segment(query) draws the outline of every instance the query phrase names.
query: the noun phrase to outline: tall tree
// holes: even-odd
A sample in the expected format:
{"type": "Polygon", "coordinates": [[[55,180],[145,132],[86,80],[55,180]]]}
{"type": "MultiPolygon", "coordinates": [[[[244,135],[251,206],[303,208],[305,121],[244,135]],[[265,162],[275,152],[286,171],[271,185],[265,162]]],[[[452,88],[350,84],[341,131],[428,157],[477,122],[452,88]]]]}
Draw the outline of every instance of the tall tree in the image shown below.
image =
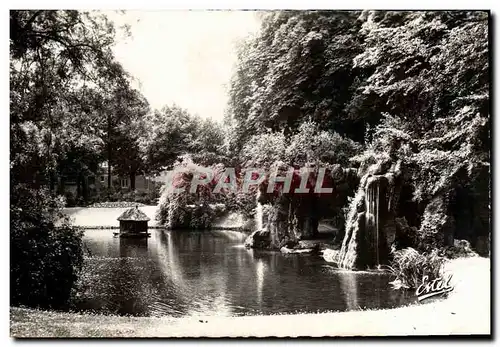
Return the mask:
{"type": "Polygon", "coordinates": [[[107,153],[112,155],[108,157],[109,166],[113,166],[116,171],[116,173],[129,176],[130,180],[130,189],[135,191],[135,180],[138,173],[144,171],[146,168],[140,148],[140,141],[148,130],[146,126],[145,118],[149,111],[149,105],[143,96],[136,90],[128,88],[122,90],[115,98],[113,104],[115,105],[113,117],[108,117],[108,129],[110,135],[108,146],[112,149],[107,153]]]}
{"type": "Polygon", "coordinates": [[[203,165],[209,165],[223,161],[227,161],[227,156],[224,149],[224,134],[221,125],[209,119],[204,119],[198,116],[193,116],[187,111],[175,105],[170,107],[166,106],[160,110],[156,110],[148,114],[144,119],[143,125],[147,130],[140,140],[140,147],[144,157],[145,162],[149,170],[153,172],[159,172],[172,166],[179,157],[184,154],[190,154],[194,161],[203,165]]]}
{"type": "Polygon", "coordinates": [[[65,221],[60,213],[63,202],[54,197],[46,187],[54,188],[57,173],[67,174],[71,171],[80,177],[84,170],[88,170],[99,160],[100,133],[103,129],[99,126],[104,114],[99,98],[103,96],[101,82],[126,78],[120,65],[115,62],[111,50],[114,39],[113,25],[102,14],[74,11],[26,11],[10,11],[10,51],[11,189],[10,212],[11,304],[35,306],[46,308],[63,308],[67,306],[72,287],[83,261],[82,233],[65,221]]]}
{"type": "Polygon", "coordinates": [[[361,22],[357,20],[360,12],[344,11],[276,11],[263,14],[261,33],[241,46],[239,54],[237,70],[231,83],[229,108],[230,114],[235,121],[235,135],[233,147],[237,150],[241,149],[244,141],[248,140],[249,134],[265,132],[266,127],[275,130],[285,130],[286,134],[296,132],[301,122],[308,120],[315,121],[325,129],[332,129],[342,134],[346,134],[358,140],[362,139],[363,129],[344,114],[344,106],[349,100],[352,93],[351,86],[355,82],[356,71],[353,67],[353,58],[362,51],[357,33],[361,22]]]}
{"type": "Polygon", "coordinates": [[[11,95],[10,99],[11,129],[11,157],[12,179],[29,183],[37,186],[47,183],[54,185],[58,158],[62,158],[67,148],[81,148],[88,146],[86,150],[92,150],[99,141],[99,132],[95,129],[103,115],[103,104],[97,101],[103,94],[103,82],[125,80],[126,76],[120,65],[115,62],[111,50],[114,38],[114,28],[104,15],[74,11],[11,11],[10,18],[11,35],[10,46],[11,59],[10,70],[11,95]],[[28,138],[34,141],[32,146],[25,147],[28,138]]]}

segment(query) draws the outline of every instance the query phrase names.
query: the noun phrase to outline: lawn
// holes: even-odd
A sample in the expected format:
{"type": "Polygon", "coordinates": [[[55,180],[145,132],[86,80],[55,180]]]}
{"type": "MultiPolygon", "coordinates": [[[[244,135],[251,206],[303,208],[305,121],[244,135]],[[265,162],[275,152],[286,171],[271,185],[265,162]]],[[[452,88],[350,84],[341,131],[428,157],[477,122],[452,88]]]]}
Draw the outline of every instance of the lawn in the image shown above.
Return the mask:
{"type": "MultiPolygon", "coordinates": [[[[84,226],[95,227],[99,226],[106,227],[118,227],[119,223],[117,219],[127,208],[97,208],[76,207],[72,208],[66,208],[62,211],[72,218],[74,226],[84,226]]],[[[156,226],[155,214],[158,206],[144,206],[138,208],[142,211],[151,219],[148,224],[150,226],[156,226]]]]}

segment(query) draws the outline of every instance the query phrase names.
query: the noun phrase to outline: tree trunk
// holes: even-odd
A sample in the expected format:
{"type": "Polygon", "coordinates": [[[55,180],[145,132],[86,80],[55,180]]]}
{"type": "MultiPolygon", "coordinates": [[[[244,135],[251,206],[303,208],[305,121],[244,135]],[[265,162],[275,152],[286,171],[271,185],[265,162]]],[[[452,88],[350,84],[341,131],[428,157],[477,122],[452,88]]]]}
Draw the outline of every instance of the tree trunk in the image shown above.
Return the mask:
{"type": "Polygon", "coordinates": [[[110,160],[108,157],[108,165],[107,180],[107,184],[108,198],[110,193],[111,187],[111,169],[110,160]]]}
{"type": "Polygon", "coordinates": [[[87,202],[88,198],[88,184],[86,175],[82,175],[81,177],[82,183],[82,196],[85,202],[87,202]]]}
{"type": "Polygon", "coordinates": [[[108,165],[107,180],[108,184],[107,188],[108,200],[110,196],[111,186],[111,154],[112,156],[111,149],[111,133],[110,135],[111,129],[111,116],[108,112],[107,121],[107,161],[108,165]]]}
{"type": "Polygon", "coordinates": [[[65,193],[65,179],[63,175],[61,175],[58,184],[58,193],[62,195],[65,193]]]}
{"type": "Polygon", "coordinates": [[[55,173],[51,171],[49,175],[49,188],[51,193],[54,193],[56,189],[56,185],[57,177],[55,173]]]}
{"type": "Polygon", "coordinates": [[[80,173],[78,173],[76,179],[77,187],[76,192],[76,196],[78,199],[81,195],[81,186],[80,173]]]}
{"type": "Polygon", "coordinates": [[[130,172],[129,176],[130,180],[130,187],[131,191],[135,191],[136,172],[130,172]]]}
{"type": "Polygon", "coordinates": [[[318,198],[314,196],[313,196],[310,202],[310,237],[315,239],[318,235],[318,228],[319,224],[318,211],[319,206],[318,205],[318,198]]]}

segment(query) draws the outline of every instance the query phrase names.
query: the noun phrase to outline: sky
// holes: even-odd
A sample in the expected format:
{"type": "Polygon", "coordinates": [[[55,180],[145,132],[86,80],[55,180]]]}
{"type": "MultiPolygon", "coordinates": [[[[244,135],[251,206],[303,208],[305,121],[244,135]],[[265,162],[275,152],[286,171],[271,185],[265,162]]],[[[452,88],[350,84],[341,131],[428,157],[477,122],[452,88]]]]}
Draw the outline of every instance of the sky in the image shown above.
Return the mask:
{"type": "Polygon", "coordinates": [[[257,32],[260,24],[256,12],[244,11],[152,11],[128,11],[124,14],[112,13],[107,15],[118,26],[125,24],[130,25],[131,38],[119,33],[114,51],[117,59],[132,76],[141,82],[137,86],[153,108],[159,109],[165,105],[175,104],[203,117],[222,120],[228,99],[227,90],[236,62],[236,43],[257,32]]]}

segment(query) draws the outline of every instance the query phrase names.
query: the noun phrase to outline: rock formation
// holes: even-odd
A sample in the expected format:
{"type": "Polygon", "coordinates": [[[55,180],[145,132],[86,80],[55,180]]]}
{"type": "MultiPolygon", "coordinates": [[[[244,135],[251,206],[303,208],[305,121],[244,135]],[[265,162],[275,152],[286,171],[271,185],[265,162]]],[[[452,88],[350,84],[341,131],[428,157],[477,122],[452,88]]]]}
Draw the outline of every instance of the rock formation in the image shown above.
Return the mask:
{"type": "Polygon", "coordinates": [[[265,186],[260,188],[256,198],[256,210],[255,214],[257,230],[249,237],[245,243],[247,247],[256,248],[262,247],[279,250],[284,246],[293,247],[301,240],[313,239],[317,237],[319,222],[322,217],[322,211],[327,210],[324,206],[338,205],[341,212],[340,207],[347,198],[349,190],[353,190],[357,180],[355,169],[343,169],[339,166],[330,171],[330,178],[334,186],[334,193],[321,195],[313,192],[306,194],[296,194],[292,193],[273,195],[266,193],[265,186]],[[268,241],[263,241],[262,237],[268,237],[268,241]]]}
{"type": "Polygon", "coordinates": [[[390,246],[395,240],[396,234],[395,209],[398,203],[400,185],[399,181],[400,169],[400,163],[391,166],[387,173],[382,173],[380,167],[369,170],[362,178],[359,187],[349,208],[344,239],[339,256],[339,266],[348,269],[356,269],[373,268],[380,264],[384,264],[388,262],[390,246]]]}

